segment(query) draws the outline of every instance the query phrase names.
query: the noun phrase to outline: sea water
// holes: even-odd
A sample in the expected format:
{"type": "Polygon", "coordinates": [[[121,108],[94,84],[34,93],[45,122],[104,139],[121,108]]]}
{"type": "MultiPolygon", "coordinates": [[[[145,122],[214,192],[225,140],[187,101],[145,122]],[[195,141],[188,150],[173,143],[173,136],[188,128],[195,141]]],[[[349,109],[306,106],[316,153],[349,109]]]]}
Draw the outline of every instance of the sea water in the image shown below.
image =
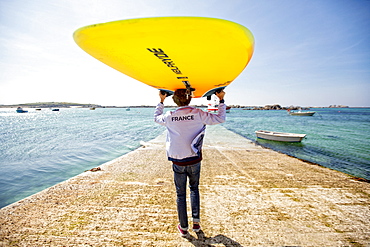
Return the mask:
{"type": "Polygon", "coordinates": [[[79,108],[69,109],[62,109],[52,112],[49,108],[36,111],[30,108],[28,113],[16,113],[14,109],[0,109],[0,165],[1,169],[0,178],[0,207],[10,204],[58,183],[68,179],[87,170],[98,166],[133,150],[140,146],[140,141],[147,141],[153,139],[164,131],[163,127],[153,122],[153,109],[132,109],[128,111],[122,108],[100,108],[93,110],[79,108]]]}
{"type": "Polygon", "coordinates": [[[370,180],[370,108],[318,108],[320,109],[310,109],[317,112],[312,116],[291,116],[285,111],[278,110],[266,111],[249,111],[232,109],[233,111],[228,117],[225,127],[261,145],[286,154],[327,167],[355,176],[370,180]],[[299,143],[290,143],[264,140],[255,138],[255,130],[266,130],[278,132],[298,133],[307,135],[305,139],[299,143]]]}
{"type": "MultiPolygon", "coordinates": [[[[133,108],[129,111],[123,108],[98,108],[94,110],[78,108],[62,109],[58,112],[43,108],[40,112],[30,108],[28,113],[16,113],[14,109],[0,109],[0,165],[1,169],[0,178],[0,207],[3,207],[104,163],[114,159],[139,147],[141,141],[149,141],[164,132],[164,127],[154,123],[153,118],[154,108],[133,108]]],[[[313,117],[290,116],[284,111],[252,111],[233,108],[227,115],[227,120],[223,126],[263,146],[309,161],[359,177],[370,179],[370,108],[344,108],[310,109],[317,112],[313,117]],[[300,143],[285,143],[269,141],[257,140],[254,131],[267,130],[282,132],[301,133],[307,134],[307,138],[300,143]]]]}

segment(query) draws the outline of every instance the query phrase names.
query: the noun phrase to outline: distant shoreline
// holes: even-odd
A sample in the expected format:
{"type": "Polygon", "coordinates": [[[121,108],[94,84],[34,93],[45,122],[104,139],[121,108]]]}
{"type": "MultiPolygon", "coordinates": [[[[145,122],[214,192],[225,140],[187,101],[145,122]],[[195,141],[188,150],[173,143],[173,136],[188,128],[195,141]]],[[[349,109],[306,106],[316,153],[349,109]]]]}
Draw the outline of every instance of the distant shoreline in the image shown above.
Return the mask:
{"type": "MultiPolygon", "coordinates": [[[[0,108],[15,108],[19,107],[26,108],[155,108],[155,105],[126,106],[104,106],[96,104],[83,104],[79,103],[59,102],[38,102],[34,103],[15,104],[7,105],[0,105],[0,108]]],[[[307,106],[309,107],[293,106],[283,107],[278,104],[274,104],[276,105],[255,106],[230,105],[227,105],[233,108],[238,108],[246,110],[288,110],[288,109],[292,110],[296,110],[300,109],[303,110],[307,110],[311,108],[366,108],[370,108],[370,107],[353,107],[342,105],[318,106],[307,106]]],[[[194,105],[197,107],[204,108],[208,107],[205,105],[194,105]]],[[[164,107],[175,107],[177,106],[167,105],[164,107]]]]}

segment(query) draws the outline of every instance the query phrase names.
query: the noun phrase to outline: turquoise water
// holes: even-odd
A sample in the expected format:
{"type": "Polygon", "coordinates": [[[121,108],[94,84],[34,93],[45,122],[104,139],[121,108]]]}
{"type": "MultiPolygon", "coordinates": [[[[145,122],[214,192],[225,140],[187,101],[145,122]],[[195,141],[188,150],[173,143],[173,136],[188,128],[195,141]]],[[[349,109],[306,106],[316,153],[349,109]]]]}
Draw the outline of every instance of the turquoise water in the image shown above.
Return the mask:
{"type": "MultiPolygon", "coordinates": [[[[14,109],[0,109],[0,166],[2,171],[0,175],[0,208],[10,204],[99,165],[118,157],[135,149],[140,146],[140,141],[148,141],[163,133],[165,128],[153,122],[153,108],[132,109],[128,112],[124,109],[95,109],[76,109],[62,109],[58,112],[54,112],[48,109],[37,111],[30,109],[28,113],[16,113],[14,109]]],[[[360,177],[370,179],[370,109],[343,108],[345,109],[311,109],[318,112],[312,117],[289,116],[285,111],[250,111],[239,109],[233,109],[227,115],[227,121],[223,126],[256,142],[255,130],[270,130],[282,132],[305,133],[308,137],[301,143],[283,143],[268,141],[256,141],[261,145],[316,163],[360,177]]]]}
{"type": "Polygon", "coordinates": [[[48,109],[37,111],[29,109],[29,113],[15,113],[15,109],[9,110],[0,109],[0,165],[1,169],[0,178],[0,207],[10,204],[74,176],[94,167],[118,157],[135,149],[140,146],[139,141],[147,141],[154,138],[164,131],[162,127],[153,123],[153,109],[132,109],[128,112],[124,109],[98,109],[94,110],[78,109],[62,109],[58,112],[54,112],[48,109]]]}
{"type": "Polygon", "coordinates": [[[319,108],[321,109],[310,109],[317,112],[314,116],[290,116],[284,111],[251,111],[232,109],[224,126],[229,129],[249,139],[254,140],[261,145],[287,154],[298,158],[312,162],[362,178],[370,179],[370,108],[319,108]],[[306,138],[300,143],[288,143],[271,141],[256,139],[254,130],[268,130],[280,132],[300,133],[307,134],[306,138]]]}

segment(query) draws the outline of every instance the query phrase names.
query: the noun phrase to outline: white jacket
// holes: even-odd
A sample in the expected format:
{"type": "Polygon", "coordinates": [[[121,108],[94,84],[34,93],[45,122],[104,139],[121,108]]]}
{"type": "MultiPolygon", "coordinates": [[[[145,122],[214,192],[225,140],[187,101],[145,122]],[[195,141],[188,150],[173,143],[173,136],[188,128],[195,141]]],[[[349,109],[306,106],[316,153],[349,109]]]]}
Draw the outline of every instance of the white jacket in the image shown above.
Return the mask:
{"type": "Polygon", "coordinates": [[[155,122],[167,127],[168,133],[167,132],[166,148],[168,159],[176,163],[180,162],[188,162],[196,159],[201,160],[201,150],[205,129],[205,125],[213,125],[225,122],[226,118],[226,106],[224,103],[220,103],[218,109],[218,114],[209,113],[197,108],[189,106],[180,107],[173,111],[169,111],[163,114],[164,106],[161,102],[156,107],[154,116],[155,118],[155,122]]]}

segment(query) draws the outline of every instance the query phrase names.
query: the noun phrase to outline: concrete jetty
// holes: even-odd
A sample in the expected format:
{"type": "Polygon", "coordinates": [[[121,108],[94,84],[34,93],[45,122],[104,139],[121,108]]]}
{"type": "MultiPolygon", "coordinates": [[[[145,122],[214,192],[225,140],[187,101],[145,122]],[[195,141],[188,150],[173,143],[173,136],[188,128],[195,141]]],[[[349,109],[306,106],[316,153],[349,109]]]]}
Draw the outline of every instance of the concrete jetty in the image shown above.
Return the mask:
{"type": "Polygon", "coordinates": [[[201,221],[202,231],[197,234],[191,231],[187,238],[182,238],[177,231],[176,198],[171,163],[167,161],[165,151],[165,133],[148,143],[143,143],[141,147],[115,160],[102,165],[96,172],[88,171],[20,201],[0,209],[0,246],[336,246],[370,246],[370,183],[357,180],[345,174],[263,148],[221,126],[208,126],[204,145],[200,190],[201,196],[201,221]]]}

